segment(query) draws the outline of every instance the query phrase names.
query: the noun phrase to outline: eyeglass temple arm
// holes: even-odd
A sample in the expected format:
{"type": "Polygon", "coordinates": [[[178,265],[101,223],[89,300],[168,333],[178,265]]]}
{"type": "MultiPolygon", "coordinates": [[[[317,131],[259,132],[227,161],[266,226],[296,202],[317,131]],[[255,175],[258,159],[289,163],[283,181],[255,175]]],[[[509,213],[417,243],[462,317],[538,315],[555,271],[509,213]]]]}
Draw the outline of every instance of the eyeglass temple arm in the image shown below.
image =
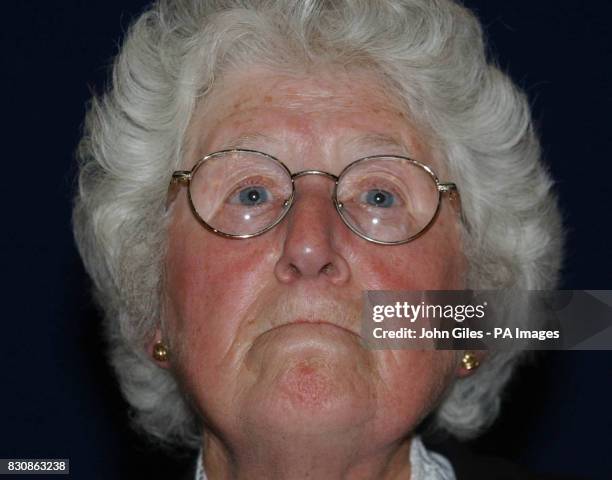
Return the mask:
{"type": "Polygon", "coordinates": [[[168,186],[166,197],[166,204],[165,206],[166,212],[175,199],[178,193],[180,185],[187,185],[191,179],[191,171],[174,171],[171,180],[168,186]]]}
{"type": "Polygon", "coordinates": [[[453,199],[458,196],[459,193],[456,184],[452,183],[439,183],[437,187],[440,192],[443,193],[449,193],[449,198],[453,199]]]}
{"type": "MultiPolygon", "coordinates": [[[[448,193],[450,201],[452,201],[460,198],[459,191],[455,183],[439,183],[438,188],[439,192],[444,193],[448,193]]],[[[454,205],[459,214],[462,223],[469,231],[469,226],[466,220],[461,203],[462,202],[458,202],[454,205]]]]}
{"type": "Polygon", "coordinates": [[[188,171],[180,170],[178,171],[174,171],[172,175],[171,184],[184,183],[188,183],[191,179],[191,171],[188,171]]]}

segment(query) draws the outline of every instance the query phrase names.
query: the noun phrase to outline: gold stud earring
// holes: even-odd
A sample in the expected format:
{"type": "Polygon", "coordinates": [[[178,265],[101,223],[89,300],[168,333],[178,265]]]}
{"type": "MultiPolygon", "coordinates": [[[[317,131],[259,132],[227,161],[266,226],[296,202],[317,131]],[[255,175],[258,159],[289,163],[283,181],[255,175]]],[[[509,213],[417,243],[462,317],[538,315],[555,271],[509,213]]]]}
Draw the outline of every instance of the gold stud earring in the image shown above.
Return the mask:
{"type": "Polygon", "coordinates": [[[155,343],[153,350],[153,358],[159,362],[163,362],[167,361],[169,356],[169,352],[168,347],[167,347],[160,341],[159,341],[155,343]]]}
{"type": "Polygon", "coordinates": [[[462,363],[465,369],[469,371],[476,369],[480,366],[480,362],[478,360],[476,356],[473,352],[466,352],[463,357],[462,359],[462,363]]]}

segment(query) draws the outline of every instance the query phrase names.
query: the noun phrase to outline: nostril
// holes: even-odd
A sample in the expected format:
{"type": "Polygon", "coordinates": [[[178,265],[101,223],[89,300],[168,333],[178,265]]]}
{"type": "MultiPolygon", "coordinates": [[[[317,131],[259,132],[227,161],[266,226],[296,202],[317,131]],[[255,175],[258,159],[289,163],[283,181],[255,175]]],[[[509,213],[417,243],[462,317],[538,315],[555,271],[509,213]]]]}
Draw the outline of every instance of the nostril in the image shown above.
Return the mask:
{"type": "MultiPolygon", "coordinates": [[[[320,269],[320,273],[327,275],[333,274],[335,270],[333,263],[329,262],[328,262],[320,269]]],[[[293,263],[290,263],[288,266],[290,271],[292,275],[297,276],[301,275],[302,272],[301,272],[300,268],[293,263]]]]}
{"type": "Polygon", "coordinates": [[[350,277],[350,270],[348,265],[344,259],[340,255],[332,254],[330,261],[323,261],[319,262],[318,258],[310,257],[302,262],[289,260],[287,252],[279,260],[275,267],[275,275],[282,283],[289,283],[303,279],[324,278],[337,286],[347,281],[350,277]]]}

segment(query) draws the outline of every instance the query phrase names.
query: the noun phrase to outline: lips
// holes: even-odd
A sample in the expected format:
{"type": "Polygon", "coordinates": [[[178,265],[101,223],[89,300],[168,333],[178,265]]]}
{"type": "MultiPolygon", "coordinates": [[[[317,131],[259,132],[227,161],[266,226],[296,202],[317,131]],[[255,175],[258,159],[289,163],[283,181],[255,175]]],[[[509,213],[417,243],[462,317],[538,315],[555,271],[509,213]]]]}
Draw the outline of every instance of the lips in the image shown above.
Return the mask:
{"type": "Polygon", "coordinates": [[[319,335],[325,334],[325,328],[329,334],[333,334],[332,328],[338,332],[350,333],[361,339],[362,296],[356,294],[351,296],[339,292],[332,297],[329,292],[311,289],[303,285],[299,288],[283,290],[281,294],[269,295],[262,295],[262,300],[250,308],[248,322],[256,336],[284,327],[304,327],[304,334],[308,333],[308,327],[314,335],[316,327],[320,329],[319,335]]]}
{"type": "Polygon", "coordinates": [[[351,334],[356,336],[360,336],[357,332],[351,329],[337,323],[331,322],[326,320],[316,319],[312,319],[298,318],[276,326],[273,329],[285,327],[295,325],[302,325],[325,326],[337,328],[351,334]]]}

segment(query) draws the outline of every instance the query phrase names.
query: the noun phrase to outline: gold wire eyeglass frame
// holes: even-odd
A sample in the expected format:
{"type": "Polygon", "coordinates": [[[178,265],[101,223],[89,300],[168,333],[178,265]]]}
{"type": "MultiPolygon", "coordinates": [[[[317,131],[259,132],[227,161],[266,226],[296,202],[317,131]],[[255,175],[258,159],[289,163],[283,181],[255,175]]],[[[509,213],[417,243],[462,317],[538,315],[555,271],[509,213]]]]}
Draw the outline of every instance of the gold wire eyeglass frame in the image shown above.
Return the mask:
{"type": "Polygon", "coordinates": [[[293,205],[295,197],[295,180],[306,175],[317,175],[325,177],[335,182],[332,194],[332,200],[335,208],[343,222],[353,233],[370,242],[381,245],[398,245],[407,243],[423,235],[431,226],[439,214],[443,194],[448,192],[450,200],[456,198],[459,194],[456,184],[447,182],[440,182],[433,170],[427,165],[406,156],[381,154],[359,158],[346,166],[337,176],[331,173],[315,169],[304,170],[292,173],[284,163],[275,157],[266,153],[255,150],[245,149],[227,149],[208,154],[199,160],[191,170],[178,170],[173,172],[168,191],[167,207],[173,201],[177,193],[174,187],[187,185],[190,208],[199,222],[208,230],[220,236],[231,239],[247,239],[261,235],[272,229],[283,220],[293,205]],[[437,206],[431,218],[420,231],[405,239],[397,241],[386,241],[378,240],[367,235],[355,228],[346,217],[342,204],[337,197],[338,186],[346,172],[359,163],[378,158],[397,159],[409,162],[425,171],[435,184],[438,196],[437,206]],[[283,209],[279,216],[268,226],[252,234],[229,234],[213,227],[202,218],[195,207],[191,193],[191,180],[199,168],[207,161],[215,157],[234,153],[245,153],[259,155],[273,161],[283,169],[291,181],[291,194],[283,204],[283,209]]]}

